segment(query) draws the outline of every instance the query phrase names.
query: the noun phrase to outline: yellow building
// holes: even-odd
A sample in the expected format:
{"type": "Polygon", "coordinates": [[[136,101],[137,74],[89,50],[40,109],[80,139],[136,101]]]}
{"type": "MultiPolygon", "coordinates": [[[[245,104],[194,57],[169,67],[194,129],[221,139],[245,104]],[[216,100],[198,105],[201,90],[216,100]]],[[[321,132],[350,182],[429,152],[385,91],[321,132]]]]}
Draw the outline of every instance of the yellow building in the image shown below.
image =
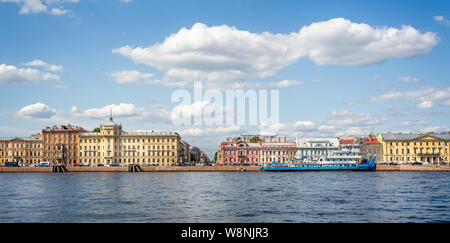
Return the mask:
{"type": "Polygon", "coordinates": [[[5,162],[18,162],[24,165],[38,165],[42,160],[42,139],[34,137],[27,137],[25,138],[4,138],[0,139],[0,154],[1,156],[0,161],[2,165],[5,162]]]}
{"type": "Polygon", "coordinates": [[[450,133],[437,133],[415,134],[394,134],[388,133],[386,134],[381,134],[377,136],[378,140],[381,141],[383,150],[383,161],[387,163],[394,163],[405,164],[417,162],[432,164],[436,164],[449,163],[450,153],[450,133]]]}
{"type": "Polygon", "coordinates": [[[100,132],[84,132],[80,133],[79,152],[79,157],[82,164],[92,165],[105,164],[103,165],[132,164],[165,165],[177,165],[180,161],[180,142],[181,138],[178,133],[164,132],[124,132],[121,125],[116,125],[111,117],[109,122],[100,126],[100,132]]]}

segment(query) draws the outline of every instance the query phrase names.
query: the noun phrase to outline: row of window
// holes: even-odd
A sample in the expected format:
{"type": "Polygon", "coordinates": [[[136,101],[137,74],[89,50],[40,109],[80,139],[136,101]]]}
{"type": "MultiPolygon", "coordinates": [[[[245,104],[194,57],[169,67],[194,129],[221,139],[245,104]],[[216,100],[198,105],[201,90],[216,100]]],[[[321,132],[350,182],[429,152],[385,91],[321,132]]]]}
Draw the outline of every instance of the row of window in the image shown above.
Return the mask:
{"type": "MultiPolygon", "coordinates": [[[[421,144],[419,145],[422,146],[425,144],[427,146],[432,145],[430,146],[443,145],[447,146],[448,144],[447,142],[401,142],[401,145],[404,146],[404,145],[408,146],[411,144],[409,143],[413,143],[414,146],[417,146],[417,144],[421,144]]],[[[395,142],[395,145],[398,146],[399,146],[399,142],[395,142]]],[[[392,146],[393,144],[393,142],[390,142],[389,145],[392,146]]]]}
{"type": "MultiPolygon", "coordinates": [[[[23,147],[28,148],[40,148],[40,144],[39,143],[35,144],[37,143],[33,144],[25,144],[25,147],[24,144],[11,144],[11,148],[25,148],[23,147]]],[[[7,148],[9,147],[8,144],[6,144],[2,143],[2,148],[7,148]]]]}
{"type": "MultiPolygon", "coordinates": [[[[226,157],[225,160],[225,162],[240,162],[239,159],[234,158],[230,158],[226,157]]],[[[258,158],[252,157],[253,158],[249,158],[249,162],[256,162],[256,163],[258,162],[258,158]]]]}
{"type": "Polygon", "coordinates": [[[23,155],[28,156],[40,156],[40,152],[25,152],[25,153],[22,151],[18,152],[20,151],[7,151],[6,153],[2,151],[1,155],[4,156],[9,156],[7,155],[16,156],[25,156],[23,155]]]}
{"type": "MultiPolygon", "coordinates": [[[[173,151],[148,151],[147,154],[147,156],[171,156],[170,154],[171,152],[172,156],[175,156],[175,152],[173,151]]],[[[114,152],[114,156],[120,156],[124,157],[129,156],[140,156],[140,152],[124,151],[120,152],[114,152]]],[[[85,157],[90,156],[100,156],[100,153],[98,153],[95,151],[88,151],[90,152],[85,151],[84,154],[85,157]]],[[[110,156],[110,151],[108,151],[106,156],[110,156]]],[[[142,152],[142,156],[146,156],[145,152],[142,152]]],[[[83,156],[83,152],[80,152],[80,156],[83,156]]],[[[104,157],[104,152],[103,155],[104,157]]]]}
{"type": "MultiPolygon", "coordinates": [[[[170,163],[170,162],[174,163],[176,161],[173,159],[156,158],[150,159],[142,159],[142,162],[140,159],[136,159],[132,158],[134,159],[122,159],[114,160],[114,163],[142,163],[161,163],[159,162],[166,163],[170,163]]],[[[106,163],[106,160],[96,159],[81,159],[83,160],[79,160],[83,163],[106,163]]]]}
{"type": "MultiPolygon", "coordinates": [[[[119,142],[122,142],[126,143],[126,142],[130,143],[141,142],[145,142],[146,139],[141,139],[143,140],[138,139],[134,139],[128,138],[130,139],[119,139],[119,142]]],[[[148,138],[147,141],[150,142],[164,142],[165,139],[167,141],[165,142],[170,142],[170,140],[168,137],[167,139],[161,138],[151,138],[153,139],[148,138]]],[[[89,143],[95,142],[96,139],[90,138],[91,139],[83,138],[85,139],[80,139],[80,142],[89,143]]],[[[106,139],[106,142],[112,142],[112,139],[106,139]]],[[[96,142],[100,143],[102,139],[97,139],[98,141],[96,142]]],[[[172,138],[172,142],[175,142],[175,138],[172,138]]],[[[114,142],[117,142],[117,139],[114,139],[114,142]]],[[[103,141],[104,143],[105,139],[103,139],[103,141]]]]}
{"type": "Polygon", "coordinates": [[[437,162],[448,162],[448,158],[447,157],[443,158],[439,157],[434,158],[418,157],[420,158],[414,157],[388,157],[388,161],[393,162],[432,162],[430,161],[437,162]]]}
{"type": "MultiPolygon", "coordinates": [[[[413,151],[414,155],[415,154],[419,152],[420,153],[429,152],[434,153],[436,152],[441,153],[441,148],[436,149],[434,148],[426,149],[420,148],[414,148],[413,151]]],[[[399,154],[400,150],[402,155],[403,153],[404,155],[405,149],[394,149],[396,150],[390,149],[390,154],[394,154],[393,153],[395,150],[395,154],[399,154]]],[[[406,150],[406,154],[410,154],[410,149],[406,149],[406,150]]],[[[444,153],[447,153],[447,151],[448,150],[444,149],[444,153]]]]}
{"type": "MultiPolygon", "coordinates": [[[[150,146],[150,144],[147,148],[148,150],[153,149],[153,150],[158,149],[165,149],[165,146],[163,145],[156,145],[150,146]]],[[[133,145],[134,146],[129,145],[127,146],[119,146],[119,150],[125,149],[132,150],[130,149],[135,150],[137,146],[133,145]]],[[[84,146],[84,150],[96,150],[96,146],[84,146]]],[[[169,150],[171,146],[167,145],[166,145],[166,149],[169,150]]],[[[108,151],[111,148],[109,144],[107,147],[108,151]]],[[[146,148],[145,144],[142,148],[144,151],[146,148]]],[[[140,150],[140,146],[138,144],[137,149],[138,150],[140,150]]],[[[80,150],[83,150],[83,146],[80,146],[80,150]]],[[[172,149],[175,149],[175,147],[176,146],[172,145],[172,149]]],[[[114,146],[114,149],[117,150],[117,146],[114,146]]],[[[98,149],[101,146],[97,146],[98,149]]],[[[105,146],[103,146],[103,149],[105,149],[105,146]]]]}
{"type": "MultiPolygon", "coordinates": [[[[40,159],[30,159],[22,161],[28,164],[33,163],[33,164],[40,163],[40,159]]],[[[1,163],[8,162],[10,162],[10,160],[7,160],[1,159],[1,163]]]]}

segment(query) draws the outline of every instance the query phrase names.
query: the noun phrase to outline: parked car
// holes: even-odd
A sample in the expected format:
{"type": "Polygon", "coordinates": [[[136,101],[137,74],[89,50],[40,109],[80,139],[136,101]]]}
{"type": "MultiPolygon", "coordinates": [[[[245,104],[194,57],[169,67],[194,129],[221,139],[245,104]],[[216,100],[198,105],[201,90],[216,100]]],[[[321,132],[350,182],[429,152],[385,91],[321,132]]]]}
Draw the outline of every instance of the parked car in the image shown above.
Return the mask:
{"type": "Polygon", "coordinates": [[[416,162],[412,163],[412,165],[423,165],[423,163],[419,162],[416,162]]]}
{"type": "Polygon", "coordinates": [[[99,167],[103,167],[104,165],[100,163],[96,165],[99,167]]]}
{"type": "Polygon", "coordinates": [[[50,161],[46,161],[48,162],[40,162],[39,166],[42,167],[48,167],[52,166],[53,163],[50,161]]]}

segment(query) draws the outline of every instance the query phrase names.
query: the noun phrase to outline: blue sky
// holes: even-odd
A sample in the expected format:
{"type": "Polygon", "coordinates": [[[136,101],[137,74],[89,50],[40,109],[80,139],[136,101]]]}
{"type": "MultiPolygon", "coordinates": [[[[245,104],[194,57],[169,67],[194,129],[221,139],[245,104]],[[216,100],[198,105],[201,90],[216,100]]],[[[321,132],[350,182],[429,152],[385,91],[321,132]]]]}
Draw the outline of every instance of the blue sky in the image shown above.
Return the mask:
{"type": "Polygon", "coordinates": [[[370,132],[386,132],[447,131],[450,114],[450,47],[450,3],[446,1],[190,1],[51,0],[0,0],[0,117],[0,136],[26,136],[39,131],[47,125],[70,123],[93,129],[106,119],[111,104],[117,121],[121,121],[126,131],[155,130],[179,131],[187,141],[213,153],[224,138],[242,133],[256,133],[264,129],[264,123],[257,126],[176,126],[168,119],[175,104],[170,99],[173,92],[178,89],[192,90],[193,79],[204,81],[210,88],[227,89],[238,83],[248,89],[258,87],[280,90],[280,134],[290,138],[303,137],[353,135],[366,135],[370,132]],[[190,55],[193,47],[197,48],[196,55],[190,55]],[[178,55],[172,56],[171,47],[178,55]],[[166,39],[172,35],[173,43],[166,39]]]}

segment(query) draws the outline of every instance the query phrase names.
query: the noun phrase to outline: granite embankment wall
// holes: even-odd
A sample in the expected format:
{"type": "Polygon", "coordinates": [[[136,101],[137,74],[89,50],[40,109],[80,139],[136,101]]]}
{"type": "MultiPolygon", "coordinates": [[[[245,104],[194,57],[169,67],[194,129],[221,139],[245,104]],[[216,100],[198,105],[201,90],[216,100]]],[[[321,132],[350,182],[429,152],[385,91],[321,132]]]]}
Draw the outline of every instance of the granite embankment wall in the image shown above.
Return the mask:
{"type": "Polygon", "coordinates": [[[379,171],[450,171],[450,166],[438,166],[440,167],[432,166],[422,166],[402,165],[377,165],[376,170],[379,171]]]}
{"type": "MultiPolygon", "coordinates": [[[[260,166],[247,166],[243,167],[239,166],[150,166],[148,167],[141,167],[144,172],[226,172],[259,171],[260,166]]],[[[128,172],[128,167],[66,167],[69,172],[128,172]]],[[[52,167],[0,167],[0,173],[3,172],[52,172],[52,167]]]]}
{"type": "MultiPolygon", "coordinates": [[[[141,167],[144,172],[243,172],[241,171],[250,172],[255,172],[259,171],[260,166],[247,166],[243,167],[239,166],[168,166],[150,166],[148,167],[141,167]]],[[[377,165],[377,171],[450,171],[450,166],[441,166],[437,167],[425,166],[419,166],[399,165],[395,166],[389,165],[377,165]]],[[[128,167],[67,167],[68,172],[128,172],[128,167]]],[[[52,167],[0,167],[0,173],[3,172],[52,172],[52,167]]]]}

